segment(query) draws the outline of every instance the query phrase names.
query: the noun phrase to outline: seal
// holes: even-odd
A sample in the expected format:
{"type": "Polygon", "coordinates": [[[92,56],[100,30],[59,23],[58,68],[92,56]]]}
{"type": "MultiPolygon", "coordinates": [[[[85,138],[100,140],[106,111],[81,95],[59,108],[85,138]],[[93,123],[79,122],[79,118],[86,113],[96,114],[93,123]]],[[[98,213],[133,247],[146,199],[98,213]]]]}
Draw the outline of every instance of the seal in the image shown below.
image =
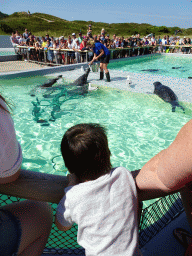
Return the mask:
{"type": "Polygon", "coordinates": [[[90,68],[88,67],[83,75],[82,75],[71,84],[71,85],[82,86],[86,84],[87,83],[87,79],[90,72],[90,68]]]}
{"type": "Polygon", "coordinates": [[[56,78],[48,80],[48,81],[43,84],[39,86],[39,85],[32,89],[29,94],[31,95],[29,96],[33,96],[31,97],[35,96],[39,88],[41,89],[46,88],[44,89],[52,87],[52,85],[56,83],[61,77],[62,79],[62,75],[57,76],[56,78]]]}
{"type": "Polygon", "coordinates": [[[148,69],[144,70],[140,70],[142,71],[155,72],[159,71],[159,69],[148,69]]]}
{"type": "Polygon", "coordinates": [[[167,86],[163,85],[159,82],[158,81],[153,83],[154,87],[154,94],[155,94],[160,97],[160,98],[166,102],[171,104],[172,106],[172,112],[175,112],[176,107],[180,107],[183,111],[185,114],[185,109],[179,104],[178,99],[176,95],[173,91],[172,89],[167,86]]]}
{"type": "MultiPolygon", "coordinates": [[[[52,108],[50,115],[49,121],[50,121],[54,122],[58,117],[61,112],[61,108],[62,103],[66,101],[68,96],[73,96],[79,94],[79,95],[83,95],[89,91],[87,83],[87,79],[91,68],[87,68],[84,74],[77,78],[74,82],[69,84],[68,86],[71,86],[72,89],[68,90],[66,88],[66,84],[64,84],[57,86],[52,86],[58,79],[62,77],[62,75],[59,76],[47,82],[40,86],[35,87],[30,93],[31,96],[35,96],[36,94],[39,90],[43,97],[47,99],[48,100],[43,100],[39,101],[39,100],[36,96],[36,102],[32,101],[33,106],[32,115],[34,116],[34,120],[38,123],[41,123],[41,126],[48,126],[49,124],[48,120],[45,120],[41,117],[43,112],[45,112],[45,110],[41,107],[48,106],[52,108]],[[46,101],[50,104],[46,105],[42,105],[41,103],[42,101],[46,101]],[[63,97],[65,98],[61,100],[60,98],[64,98],[63,97]]],[[[94,87],[95,91],[97,88],[94,87]]]]}
{"type": "Polygon", "coordinates": [[[62,75],[59,75],[59,76],[53,79],[52,79],[40,86],[41,88],[44,87],[52,87],[52,85],[56,83],[58,79],[62,78],[62,75]]]}

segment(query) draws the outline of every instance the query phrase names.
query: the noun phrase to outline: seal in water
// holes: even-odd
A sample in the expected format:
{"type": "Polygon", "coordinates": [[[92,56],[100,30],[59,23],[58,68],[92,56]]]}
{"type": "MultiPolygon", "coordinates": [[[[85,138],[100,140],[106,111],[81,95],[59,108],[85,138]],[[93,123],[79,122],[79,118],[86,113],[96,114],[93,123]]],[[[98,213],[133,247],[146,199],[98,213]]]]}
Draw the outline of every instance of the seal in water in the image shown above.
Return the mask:
{"type": "Polygon", "coordinates": [[[153,84],[155,88],[154,90],[154,94],[155,94],[160,97],[160,98],[166,102],[171,104],[172,106],[172,112],[175,112],[175,108],[178,107],[180,107],[183,111],[185,114],[185,109],[179,104],[178,99],[175,93],[167,86],[163,85],[159,82],[154,82],[153,84]]]}
{"type": "Polygon", "coordinates": [[[172,69],[180,69],[182,67],[172,67],[172,69]]]}
{"type": "Polygon", "coordinates": [[[29,96],[35,96],[37,91],[38,91],[39,88],[43,88],[41,89],[46,88],[44,89],[52,87],[52,85],[56,83],[57,81],[58,80],[63,77],[61,76],[63,75],[59,75],[59,76],[53,79],[48,80],[48,81],[43,84],[39,86],[37,86],[31,90],[29,94],[31,95],[29,96]]]}
{"type": "MultiPolygon", "coordinates": [[[[78,78],[72,83],[68,84],[68,86],[76,86],[78,87],[77,91],[79,94],[80,90],[82,94],[89,92],[88,91],[88,87],[86,88],[83,86],[87,84],[87,79],[90,72],[90,68],[88,67],[83,75],[82,75],[78,78]]],[[[61,86],[57,86],[56,88],[56,86],[49,88],[47,88],[47,90],[48,94],[44,94],[43,97],[46,98],[50,98],[52,93],[56,90],[61,90],[65,87],[62,85],[61,86]]],[[[76,90],[77,89],[73,90],[73,95],[76,90]]],[[[66,93],[69,94],[70,94],[70,92],[66,93]]],[[[53,98],[56,96],[52,96],[53,98]]]]}
{"type": "Polygon", "coordinates": [[[145,69],[147,70],[142,70],[140,71],[144,71],[155,72],[160,70],[158,69],[145,69]]]}

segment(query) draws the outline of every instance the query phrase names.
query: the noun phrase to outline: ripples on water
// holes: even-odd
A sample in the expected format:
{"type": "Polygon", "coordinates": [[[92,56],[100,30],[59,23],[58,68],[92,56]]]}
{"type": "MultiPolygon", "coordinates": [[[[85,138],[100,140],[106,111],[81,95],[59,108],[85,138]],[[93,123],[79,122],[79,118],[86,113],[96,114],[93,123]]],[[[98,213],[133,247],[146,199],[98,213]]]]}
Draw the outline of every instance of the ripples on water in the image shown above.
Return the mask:
{"type": "Polygon", "coordinates": [[[158,75],[174,77],[183,78],[187,78],[192,75],[192,66],[191,57],[176,56],[172,56],[166,55],[167,56],[157,55],[148,56],[136,59],[135,58],[131,58],[125,61],[119,61],[112,63],[108,64],[110,69],[115,69],[119,70],[145,74],[147,73],[151,75],[158,75]]]}
{"type": "MultiPolygon", "coordinates": [[[[111,159],[113,166],[123,166],[130,170],[139,169],[153,156],[163,149],[169,146],[176,136],[181,127],[191,118],[191,114],[185,114],[177,108],[175,113],[171,113],[171,105],[164,102],[154,95],[148,95],[131,93],[127,91],[121,91],[114,89],[100,89],[84,95],[80,95],[73,97],[69,96],[65,102],[61,105],[61,114],[57,117],[55,122],[50,122],[50,126],[43,126],[35,121],[32,114],[34,97],[29,96],[29,92],[35,85],[43,83],[48,78],[42,77],[36,77],[27,79],[26,78],[11,80],[5,80],[3,84],[1,83],[3,94],[7,99],[15,105],[13,117],[18,139],[21,144],[24,158],[23,167],[36,171],[65,174],[67,171],[60,156],[60,142],[65,131],[70,127],[78,123],[87,122],[99,123],[107,128],[110,149],[112,154],[111,159]]],[[[50,116],[50,111],[49,106],[44,108],[44,114],[50,116]]],[[[192,110],[191,104],[188,104],[192,110]]]]}

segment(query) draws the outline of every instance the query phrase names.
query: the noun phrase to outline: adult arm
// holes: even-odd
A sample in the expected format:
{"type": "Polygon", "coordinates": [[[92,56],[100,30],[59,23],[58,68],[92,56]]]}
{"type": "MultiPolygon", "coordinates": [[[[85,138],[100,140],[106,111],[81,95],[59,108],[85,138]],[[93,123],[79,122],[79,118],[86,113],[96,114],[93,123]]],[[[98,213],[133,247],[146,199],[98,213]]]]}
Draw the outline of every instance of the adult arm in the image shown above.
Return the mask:
{"type": "Polygon", "coordinates": [[[64,190],[68,185],[68,178],[64,176],[41,173],[27,170],[21,170],[20,173],[19,177],[14,181],[10,183],[0,185],[0,193],[3,194],[15,196],[27,199],[30,199],[40,201],[50,202],[55,203],[59,203],[59,202],[64,195],[64,190]]]}
{"type": "Polygon", "coordinates": [[[187,184],[192,181],[192,120],[191,120],[182,127],[173,143],[166,149],[162,151],[145,164],[136,177],[136,183],[138,191],[139,200],[146,200],[176,192],[182,188],[187,184]]]}
{"type": "Polygon", "coordinates": [[[104,54],[104,50],[102,49],[98,50],[100,51],[100,54],[97,56],[94,52],[94,57],[93,58],[89,64],[89,65],[93,65],[91,64],[96,60],[97,60],[104,54]]]}

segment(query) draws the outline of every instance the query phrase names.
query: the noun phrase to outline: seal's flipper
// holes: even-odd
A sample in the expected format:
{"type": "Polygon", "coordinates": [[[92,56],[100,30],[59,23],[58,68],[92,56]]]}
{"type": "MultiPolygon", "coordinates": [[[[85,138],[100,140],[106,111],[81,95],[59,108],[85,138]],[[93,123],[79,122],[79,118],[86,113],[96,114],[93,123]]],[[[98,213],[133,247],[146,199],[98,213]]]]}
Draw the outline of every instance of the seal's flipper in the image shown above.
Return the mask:
{"type": "Polygon", "coordinates": [[[185,108],[179,104],[179,106],[183,111],[185,114],[185,108]]]}

